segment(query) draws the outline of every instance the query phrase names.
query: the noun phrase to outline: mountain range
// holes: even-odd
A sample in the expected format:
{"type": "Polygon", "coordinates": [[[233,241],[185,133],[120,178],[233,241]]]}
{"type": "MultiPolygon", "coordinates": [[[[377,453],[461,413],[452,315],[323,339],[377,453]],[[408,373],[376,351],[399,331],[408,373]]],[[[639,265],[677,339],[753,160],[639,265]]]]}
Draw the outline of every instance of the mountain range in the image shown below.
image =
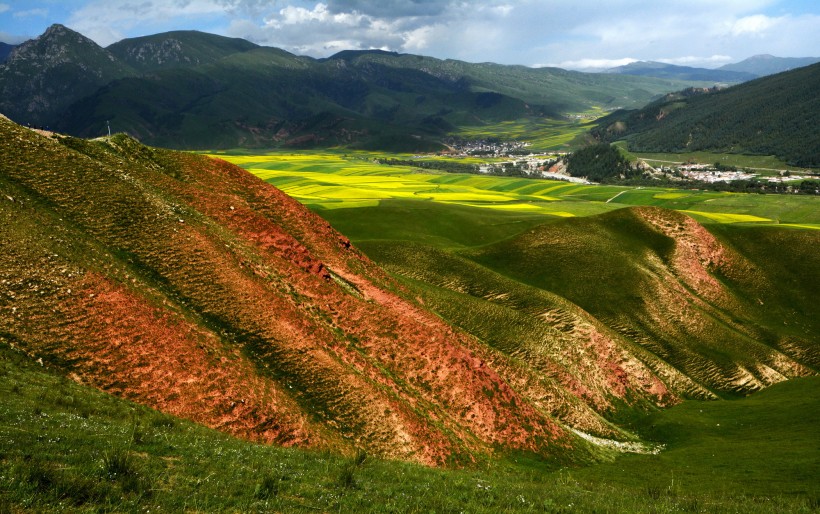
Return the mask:
{"type": "Polygon", "coordinates": [[[748,73],[760,76],[764,76],[791,70],[797,68],[806,66],[820,62],[820,57],[787,58],[774,56],[767,54],[762,54],[753,56],[737,63],[732,63],[721,66],[717,69],[723,70],[748,73]]]}
{"type": "Polygon", "coordinates": [[[610,73],[693,81],[713,82],[720,84],[736,84],[769,75],[820,62],[820,58],[813,57],[799,58],[784,58],[767,55],[757,55],[736,63],[728,64],[715,69],[682,66],[652,61],[636,61],[629,64],[605,70],[605,73],[610,73]]]}
{"type": "Polygon", "coordinates": [[[38,38],[17,46],[0,69],[0,111],[19,123],[52,127],[77,136],[94,136],[106,133],[108,121],[114,131],[125,132],[153,145],[181,148],[304,146],[340,144],[399,149],[440,148],[441,137],[463,126],[476,126],[525,118],[560,118],[568,113],[600,109],[639,107],[658,95],[693,85],[691,81],[573,72],[560,69],[471,63],[378,51],[345,51],[326,59],[313,59],[235,39],[189,31],[174,32],[124,40],[105,48],[61,25],[54,25],[38,38]]]}
{"type": "Polygon", "coordinates": [[[640,76],[646,76],[664,78],[721,83],[725,84],[738,83],[757,78],[756,74],[746,72],[717,69],[710,69],[681,66],[652,61],[637,61],[626,65],[608,69],[606,73],[622,74],[640,76]]]}

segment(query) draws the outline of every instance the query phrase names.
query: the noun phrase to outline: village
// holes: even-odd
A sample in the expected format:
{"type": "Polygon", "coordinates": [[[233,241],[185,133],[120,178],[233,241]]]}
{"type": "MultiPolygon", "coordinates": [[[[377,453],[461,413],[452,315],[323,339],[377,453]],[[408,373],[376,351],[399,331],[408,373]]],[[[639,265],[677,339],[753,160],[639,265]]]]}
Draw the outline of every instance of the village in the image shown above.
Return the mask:
{"type": "MultiPolygon", "coordinates": [[[[484,174],[508,174],[574,182],[586,184],[592,183],[585,178],[569,176],[566,172],[561,159],[569,153],[562,151],[538,153],[526,152],[531,143],[516,141],[502,141],[493,138],[450,141],[451,157],[468,157],[485,156],[489,158],[510,160],[489,162],[478,165],[478,172],[484,174]]],[[[787,170],[738,168],[717,163],[709,164],[686,162],[658,161],[652,160],[653,163],[662,163],[662,166],[653,166],[647,160],[639,159],[637,166],[645,171],[647,175],[657,178],[663,178],[673,181],[690,181],[714,184],[741,181],[756,180],[779,184],[795,181],[816,178],[811,175],[796,174],[787,170]],[[771,173],[758,173],[765,170],[771,173]]]]}

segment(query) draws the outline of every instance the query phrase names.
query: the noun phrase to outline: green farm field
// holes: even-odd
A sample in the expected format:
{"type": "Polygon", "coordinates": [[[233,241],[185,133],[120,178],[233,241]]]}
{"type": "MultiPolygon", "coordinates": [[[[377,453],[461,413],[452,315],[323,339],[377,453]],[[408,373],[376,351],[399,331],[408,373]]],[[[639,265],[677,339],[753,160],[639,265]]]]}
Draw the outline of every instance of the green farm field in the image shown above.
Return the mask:
{"type": "Polygon", "coordinates": [[[235,163],[274,185],[315,210],[346,209],[384,207],[396,201],[491,210],[505,216],[540,216],[544,219],[595,215],[629,206],[654,206],[683,211],[704,224],[734,223],[820,229],[820,205],[817,198],[805,196],[761,195],[662,188],[586,185],[557,181],[474,175],[420,172],[419,168],[381,165],[373,161],[383,154],[325,152],[296,154],[274,153],[261,155],[220,154],[215,156],[235,163]]]}

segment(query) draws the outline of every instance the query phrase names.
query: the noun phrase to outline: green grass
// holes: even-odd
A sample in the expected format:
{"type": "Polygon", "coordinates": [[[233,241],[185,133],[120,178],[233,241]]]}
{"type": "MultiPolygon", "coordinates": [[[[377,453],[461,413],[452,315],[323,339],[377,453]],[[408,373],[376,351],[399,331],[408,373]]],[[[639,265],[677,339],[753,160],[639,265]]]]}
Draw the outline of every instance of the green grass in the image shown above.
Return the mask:
{"type": "Polygon", "coordinates": [[[742,400],[707,402],[690,401],[639,420],[634,427],[646,438],[666,444],[666,450],[652,456],[627,455],[614,462],[579,470],[574,476],[580,481],[593,484],[604,481],[627,488],[658,488],[665,495],[694,490],[716,496],[744,494],[764,502],[775,494],[805,495],[816,499],[820,491],[817,431],[820,424],[820,377],[811,377],[778,384],[742,400]]]}
{"type": "Polygon", "coordinates": [[[560,469],[527,455],[499,456],[499,460],[460,470],[444,470],[373,458],[361,453],[351,457],[253,444],[111,397],[52,373],[4,344],[0,348],[0,465],[0,508],[4,511],[60,511],[335,512],[671,512],[707,510],[711,512],[810,512],[818,504],[816,426],[820,403],[820,384],[816,378],[787,383],[743,401],[683,405],[636,421],[635,425],[670,448],[659,456],[624,456],[611,463],[586,468],[560,469]],[[731,479],[726,488],[716,486],[715,478],[731,479]],[[658,463],[667,463],[670,468],[658,471],[658,463]],[[676,482],[672,485],[670,470],[675,469],[676,482]]]}
{"type": "Polygon", "coordinates": [[[358,242],[392,240],[408,241],[443,248],[458,248],[484,245],[507,238],[544,222],[544,216],[538,213],[530,214],[523,212],[500,211],[456,205],[444,205],[440,203],[397,199],[381,201],[378,205],[334,210],[323,210],[317,211],[338,230],[345,234],[349,234],[358,242]]]}
{"type": "Polygon", "coordinates": [[[650,153],[630,151],[625,150],[627,143],[623,141],[612,143],[620,148],[633,158],[638,158],[659,166],[664,164],[681,163],[691,161],[703,164],[712,164],[719,162],[724,165],[740,168],[747,168],[759,170],[762,175],[776,175],[775,170],[804,171],[806,169],[789,165],[783,160],[773,155],[764,156],[760,155],[752,155],[721,153],[702,151],[678,153],[650,153]]]}

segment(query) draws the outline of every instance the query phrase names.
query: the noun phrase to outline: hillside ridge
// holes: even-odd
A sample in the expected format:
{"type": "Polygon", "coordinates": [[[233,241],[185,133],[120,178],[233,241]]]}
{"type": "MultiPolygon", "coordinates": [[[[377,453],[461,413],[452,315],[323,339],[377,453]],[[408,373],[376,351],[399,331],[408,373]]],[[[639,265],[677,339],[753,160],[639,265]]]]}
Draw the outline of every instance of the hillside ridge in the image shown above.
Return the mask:
{"type": "MultiPolygon", "coordinates": [[[[122,134],[92,142],[59,135],[47,137],[0,119],[4,156],[0,177],[3,251],[0,285],[0,339],[84,383],[239,436],[272,443],[352,451],[356,447],[382,456],[439,464],[473,460],[502,449],[537,452],[550,458],[582,458],[592,450],[566,429],[557,409],[547,410],[532,390],[515,388],[510,363],[431,313],[325,222],[276,189],[223,160],[147,148],[122,134]]],[[[644,370],[625,382],[617,359],[596,372],[603,385],[599,397],[635,397],[642,404],[675,401],[651,372],[644,370]]],[[[575,424],[615,433],[594,409],[586,408],[575,424]]],[[[578,402],[571,391],[563,393],[569,401],[578,402]]]]}

